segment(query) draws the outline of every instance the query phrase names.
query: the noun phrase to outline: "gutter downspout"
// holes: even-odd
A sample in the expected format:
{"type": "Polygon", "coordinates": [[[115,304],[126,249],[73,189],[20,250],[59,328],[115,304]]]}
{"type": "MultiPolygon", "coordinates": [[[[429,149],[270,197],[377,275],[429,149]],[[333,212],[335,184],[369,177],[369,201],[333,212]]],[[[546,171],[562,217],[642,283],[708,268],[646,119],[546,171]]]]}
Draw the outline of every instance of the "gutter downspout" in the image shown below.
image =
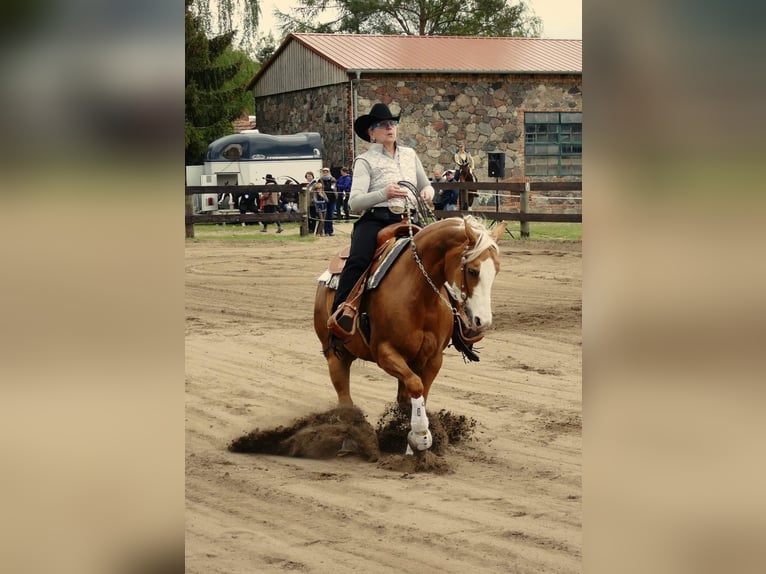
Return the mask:
{"type": "MultiPolygon", "coordinates": [[[[355,159],[357,155],[357,144],[355,135],[353,129],[353,123],[358,116],[358,90],[361,74],[360,70],[355,70],[356,78],[351,80],[352,90],[352,130],[351,135],[352,141],[353,159],[355,159]]],[[[353,163],[353,161],[349,163],[353,163]]]]}

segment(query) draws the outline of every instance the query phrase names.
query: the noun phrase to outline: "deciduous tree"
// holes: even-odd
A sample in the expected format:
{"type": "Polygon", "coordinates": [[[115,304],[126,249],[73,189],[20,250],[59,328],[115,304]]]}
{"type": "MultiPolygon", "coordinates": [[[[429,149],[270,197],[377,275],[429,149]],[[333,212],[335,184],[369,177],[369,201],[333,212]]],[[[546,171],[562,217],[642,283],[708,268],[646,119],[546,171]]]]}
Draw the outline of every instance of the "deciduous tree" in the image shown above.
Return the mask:
{"type": "Polygon", "coordinates": [[[278,19],[283,32],[339,32],[369,34],[383,34],[493,36],[506,37],[515,36],[538,37],[542,30],[542,23],[524,1],[499,0],[301,0],[301,5],[291,14],[279,12],[278,19]]]}

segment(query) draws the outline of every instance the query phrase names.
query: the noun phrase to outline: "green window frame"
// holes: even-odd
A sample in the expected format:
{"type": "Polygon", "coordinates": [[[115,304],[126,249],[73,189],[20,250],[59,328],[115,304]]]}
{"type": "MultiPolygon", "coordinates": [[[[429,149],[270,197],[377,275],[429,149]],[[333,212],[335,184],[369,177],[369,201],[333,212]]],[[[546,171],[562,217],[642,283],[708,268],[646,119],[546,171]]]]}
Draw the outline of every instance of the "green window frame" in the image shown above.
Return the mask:
{"type": "Polygon", "coordinates": [[[525,138],[525,176],[582,176],[582,112],[524,112],[525,138]]]}

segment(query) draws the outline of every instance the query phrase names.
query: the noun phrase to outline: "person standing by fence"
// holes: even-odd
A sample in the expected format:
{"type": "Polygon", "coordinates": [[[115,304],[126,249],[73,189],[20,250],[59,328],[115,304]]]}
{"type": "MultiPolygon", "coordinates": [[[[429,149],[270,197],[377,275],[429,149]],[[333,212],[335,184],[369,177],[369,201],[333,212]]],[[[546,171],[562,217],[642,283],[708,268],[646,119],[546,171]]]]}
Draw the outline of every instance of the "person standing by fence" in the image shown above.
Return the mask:
{"type": "Polygon", "coordinates": [[[334,227],[333,222],[337,200],[336,185],[336,180],[331,174],[329,168],[323,166],[320,181],[322,182],[324,191],[327,198],[327,209],[324,224],[324,231],[326,235],[333,236],[334,234],[334,227]]]}
{"type": "MultiPolygon", "coordinates": [[[[444,188],[441,193],[442,205],[441,209],[448,211],[452,211],[457,210],[457,205],[459,197],[458,189],[454,188],[444,188]]],[[[455,181],[454,177],[455,173],[451,171],[447,171],[445,175],[447,183],[452,183],[455,181]]]]}
{"type": "Polygon", "coordinates": [[[312,171],[307,171],[305,174],[305,182],[301,185],[307,189],[309,200],[308,229],[309,233],[313,235],[315,232],[318,217],[314,201],[312,200],[313,184],[317,181],[312,171]]]}
{"type": "MultiPolygon", "coordinates": [[[[279,210],[278,208],[279,204],[279,192],[264,192],[262,195],[264,207],[264,213],[273,213],[278,214],[279,210]]],[[[277,182],[270,173],[265,176],[265,185],[276,185],[277,182]]],[[[278,234],[283,232],[283,228],[280,221],[278,219],[276,222],[278,228],[277,231],[278,234]]],[[[264,221],[262,231],[264,234],[267,230],[268,223],[264,221]]]]}
{"type": "Polygon", "coordinates": [[[299,186],[295,184],[294,180],[290,179],[285,183],[294,186],[294,188],[281,193],[281,201],[284,213],[299,213],[299,186]]]}
{"type": "MultiPolygon", "coordinates": [[[[245,215],[249,210],[253,213],[258,213],[259,211],[258,205],[259,199],[259,194],[256,192],[246,192],[240,195],[238,207],[241,215],[245,215]]],[[[243,227],[247,225],[245,222],[241,222],[243,227]]],[[[251,183],[250,185],[255,185],[251,183]]]]}
{"type": "Polygon", "coordinates": [[[348,202],[352,183],[352,179],[348,167],[341,167],[341,175],[338,179],[336,185],[338,195],[336,213],[336,219],[340,220],[342,218],[347,221],[350,219],[350,214],[348,202]]]}
{"type": "Polygon", "coordinates": [[[317,215],[316,234],[320,236],[325,236],[324,225],[328,206],[327,197],[322,182],[314,182],[311,192],[311,203],[314,207],[317,215]]]}

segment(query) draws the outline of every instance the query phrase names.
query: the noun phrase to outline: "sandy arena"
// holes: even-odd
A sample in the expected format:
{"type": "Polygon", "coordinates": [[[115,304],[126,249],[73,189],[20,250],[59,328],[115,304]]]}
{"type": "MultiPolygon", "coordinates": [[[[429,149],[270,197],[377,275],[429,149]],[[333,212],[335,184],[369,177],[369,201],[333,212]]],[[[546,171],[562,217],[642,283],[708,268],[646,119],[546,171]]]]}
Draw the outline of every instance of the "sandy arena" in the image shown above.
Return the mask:
{"type": "Polygon", "coordinates": [[[316,281],[331,256],[349,241],[350,224],[339,224],[336,235],[308,243],[289,241],[218,242],[187,240],[186,253],[186,571],[192,573],[250,574],[254,572],[361,573],[443,572],[448,573],[573,573],[581,571],[581,242],[518,241],[506,234],[501,242],[501,270],[493,289],[494,327],[478,345],[481,361],[467,364],[456,350],[448,347],[443,366],[430,392],[428,417],[441,423],[449,440],[418,467],[399,454],[377,453],[369,438],[395,399],[397,382],[372,363],[354,362],[350,393],[361,413],[343,419],[333,415],[337,399],[311,322],[316,281]],[[305,426],[325,423],[355,425],[359,432],[334,456],[331,433],[305,426]],[[229,450],[233,442],[249,435],[261,439],[267,434],[279,454],[246,454],[229,450]]]}

